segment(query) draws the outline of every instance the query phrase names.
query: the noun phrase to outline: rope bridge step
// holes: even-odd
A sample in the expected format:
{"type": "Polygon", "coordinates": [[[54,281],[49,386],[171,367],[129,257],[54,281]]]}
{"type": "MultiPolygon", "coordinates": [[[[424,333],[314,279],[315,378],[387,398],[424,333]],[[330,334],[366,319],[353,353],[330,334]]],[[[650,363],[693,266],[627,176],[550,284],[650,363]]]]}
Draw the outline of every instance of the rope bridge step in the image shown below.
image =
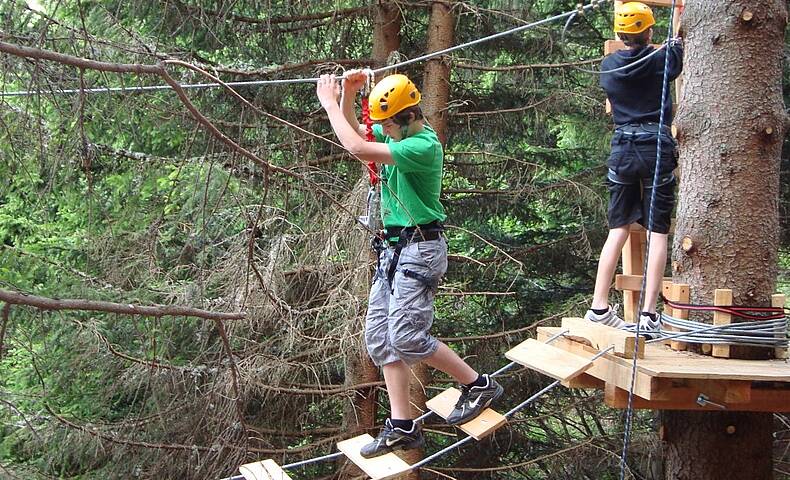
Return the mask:
{"type": "Polygon", "coordinates": [[[591,367],[593,363],[587,359],[564,350],[533,339],[528,339],[504,354],[508,359],[558,380],[565,382],[581,374],[591,367]]]}
{"type": "Polygon", "coordinates": [[[246,464],[238,468],[245,480],[291,480],[291,478],[274,460],[268,459],[263,461],[246,464]]]}
{"type": "Polygon", "coordinates": [[[379,480],[394,479],[411,470],[412,467],[402,459],[392,452],[375,458],[367,459],[360,455],[360,451],[363,446],[375,440],[370,434],[365,434],[338,443],[338,449],[350,460],[368,475],[373,480],[379,480]]]}
{"type": "MultiPolygon", "coordinates": [[[[479,441],[495,431],[507,423],[507,419],[501,414],[488,407],[478,416],[472,420],[458,427],[468,435],[479,441]]],[[[426,407],[441,417],[446,420],[452,411],[457,401],[461,394],[461,392],[455,388],[449,388],[426,402],[426,407]]]]}

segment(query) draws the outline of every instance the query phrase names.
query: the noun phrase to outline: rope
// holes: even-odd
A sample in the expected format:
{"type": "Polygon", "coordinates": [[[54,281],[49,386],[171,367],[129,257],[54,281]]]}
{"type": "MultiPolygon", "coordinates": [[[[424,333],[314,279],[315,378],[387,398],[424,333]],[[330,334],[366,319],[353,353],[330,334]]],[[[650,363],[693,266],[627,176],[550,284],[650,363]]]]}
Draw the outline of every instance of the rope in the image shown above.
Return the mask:
{"type": "Polygon", "coordinates": [[[708,324],[689,320],[676,318],[662,313],[661,317],[662,323],[678,329],[685,330],[677,333],[660,330],[661,337],[650,341],[664,341],[668,339],[679,339],[687,343],[706,344],[719,344],[761,347],[775,347],[784,348],[788,347],[787,331],[788,323],[785,317],[778,319],[762,321],[743,322],[712,326],[708,324]]]}
{"type": "Polygon", "coordinates": [[[695,304],[689,304],[672,301],[662,296],[662,300],[666,305],[676,309],[702,311],[710,311],[727,313],[740,318],[755,320],[772,320],[785,318],[784,307],[758,307],[735,305],[722,306],[695,304]],[[749,313],[751,312],[757,312],[761,314],[749,313]]]}
{"type": "MultiPolygon", "coordinates": [[[[665,106],[667,99],[669,87],[669,63],[670,55],[665,55],[665,60],[663,76],[661,104],[658,128],[659,135],[657,141],[656,162],[652,184],[648,220],[648,230],[646,236],[645,255],[643,261],[643,269],[640,293],[638,303],[637,320],[635,332],[635,349],[633,357],[632,368],[626,413],[626,418],[621,456],[619,480],[624,480],[627,468],[627,457],[633,421],[633,402],[639,351],[640,321],[641,312],[644,307],[644,298],[646,287],[649,256],[654,219],[655,202],[658,182],[660,177],[661,153],[662,142],[660,134],[665,124],[665,106]]],[[[672,37],[674,26],[674,15],[670,15],[666,44],[672,37]]],[[[674,14],[676,6],[676,0],[672,0],[671,10],[674,14]]]]}
{"type": "MultiPolygon", "coordinates": [[[[568,12],[523,25],[471,41],[419,56],[415,58],[372,70],[374,74],[396,69],[444,55],[455,51],[473,46],[499,38],[517,33],[542,25],[573,16],[581,12],[599,7],[610,0],[591,0],[590,4],[568,12]]],[[[160,85],[156,86],[124,87],[99,87],[87,89],[68,89],[52,90],[52,94],[97,93],[130,92],[141,92],[172,89],[170,85],[160,85]]],[[[318,77],[304,78],[249,81],[227,82],[223,86],[250,86],[296,84],[301,83],[317,83],[318,77]]],[[[8,97],[27,96],[47,93],[40,90],[25,90],[27,91],[0,92],[0,97],[8,97]]],[[[223,85],[218,83],[181,84],[182,89],[192,89],[215,88],[223,85]]]]}

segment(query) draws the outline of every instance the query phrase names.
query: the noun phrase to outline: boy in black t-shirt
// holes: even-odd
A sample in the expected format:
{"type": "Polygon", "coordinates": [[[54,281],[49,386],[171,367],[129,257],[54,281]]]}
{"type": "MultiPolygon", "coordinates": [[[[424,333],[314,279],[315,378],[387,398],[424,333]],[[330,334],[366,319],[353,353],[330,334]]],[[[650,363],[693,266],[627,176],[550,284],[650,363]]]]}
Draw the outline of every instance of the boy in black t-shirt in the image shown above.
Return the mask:
{"type": "Polygon", "coordinates": [[[677,165],[676,142],[671,134],[672,104],[670,97],[664,99],[664,127],[659,133],[665,63],[668,55],[669,80],[674,80],[681,73],[683,51],[680,41],[672,41],[658,52],[650,45],[655,22],[651,9],[641,2],[630,2],[622,5],[616,13],[614,30],[628,47],[605,58],[601,66],[602,73],[633,65],[634,66],[601,75],[600,82],[612,105],[615,129],[611,144],[611,153],[607,163],[609,169],[607,177],[610,194],[608,213],[609,234],[600,256],[592,305],[585,315],[586,319],[618,328],[627,326],[608,303],[608,293],[621,251],[629,235],[630,225],[636,222],[651,231],[644,308],[639,317],[640,329],[649,335],[661,327],[656,315],[656,302],[666,263],[668,234],[674,202],[675,177],[672,173],[677,165]],[[657,163],[657,141],[661,141],[661,158],[651,225],[650,220],[650,207],[654,174],[657,163]],[[651,58],[632,65],[651,54],[651,58]]]}

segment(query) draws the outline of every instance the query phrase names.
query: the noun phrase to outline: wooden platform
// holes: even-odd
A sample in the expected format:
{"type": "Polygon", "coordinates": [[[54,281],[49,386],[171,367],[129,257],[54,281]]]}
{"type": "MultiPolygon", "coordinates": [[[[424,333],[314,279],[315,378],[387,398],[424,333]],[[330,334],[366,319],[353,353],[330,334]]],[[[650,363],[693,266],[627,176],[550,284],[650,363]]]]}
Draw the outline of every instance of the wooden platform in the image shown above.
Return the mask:
{"type": "MultiPolygon", "coordinates": [[[[700,395],[733,411],[790,412],[790,365],[784,360],[759,361],[723,359],[681,351],[674,351],[665,345],[648,344],[643,348],[644,358],[638,360],[634,389],[634,407],[642,409],[689,410],[719,410],[713,403],[697,403],[700,395]]],[[[606,403],[615,408],[625,408],[632,375],[632,360],[606,353],[581,375],[565,382],[566,386],[574,388],[596,388],[606,390],[606,403]]],[[[551,344],[556,347],[588,359],[600,351],[580,341],[562,337],[551,344]]],[[[555,327],[538,327],[538,341],[544,341],[562,330],[555,327]]]]}
{"type": "Polygon", "coordinates": [[[238,468],[245,480],[291,480],[291,477],[287,475],[275,461],[270,459],[262,461],[243,465],[238,468]]]}
{"type": "Polygon", "coordinates": [[[373,441],[375,439],[367,433],[338,443],[338,449],[350,460],[366,473],[373,480],[396,479],[411,469],[410,465],[403,460],[394,453],[388,453],[384,455],[370,459],[363,458],[359,453],[362,446],[373,441]]]}
{"type": "MultiPolygon", "coordinates": [[[[507,419],[504,416],[488,407],[478,416],[472,420],[464,424],[457,426],[465,433],[479,441],[507,423],[507,419]]],[[[454,388],[449,388],[426,402],[427,407],[445,420],[452,411],[461,393],[460,391],[454,388]]]]}

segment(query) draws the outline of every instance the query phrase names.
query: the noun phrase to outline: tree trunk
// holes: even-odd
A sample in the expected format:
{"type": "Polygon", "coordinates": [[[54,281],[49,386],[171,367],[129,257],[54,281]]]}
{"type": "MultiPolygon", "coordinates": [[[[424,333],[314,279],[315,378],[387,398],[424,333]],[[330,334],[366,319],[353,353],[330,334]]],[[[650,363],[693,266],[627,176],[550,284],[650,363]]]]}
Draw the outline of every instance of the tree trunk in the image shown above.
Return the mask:
{"type": "Polygon", "coordinates": [[[390,1],[379,1],[374,14],[373,31],[374,38],[373,45],[373,57],[379,66],[387,65],[387,60],[391,52],[397,52],[400,47],[400,29],[402,20],[400,10],[396,2],[390,1]]]}
{"type": "MultiPolygon", "coordinates": [[[[683,21],[686,45],[684,83],[677,123],[680,148],[681,179],[673,255],[674,281],[690,284],[692,302],[712,304],[714,289],[732,288],[734,304],[768,306],[776,284],[779,235],[779,161],[785,130],[785,116],[781,91],[782,49],[788,10],[783,0],[732,0],[724,2],[688,2],[683,21]],[[680,247],[684,238],[691,241],[692,249],[680,247]]],[[[666,412],[661,415],[665,434],[666,479],[729,479],[738,480],[772,479],[772,415],[760,413],[666,412]],[[735,426],[734,434],[727,434],[727,426],[735,426]]],[[[771,350],[754,352],[733,347],[732,356],[767,358],[771,350]]]]}
{"type": "MultiPolygon", "coordinates": [[[[423,111],[428,121],[434,129],[443,145],[447,143],[448,131],[448,113],[447,108],[450,95],[450,65],[446,57],[439,57],[427,61],[424,73],[422,104],[423,111]]],[[[434,2],[432,8],[428,29],[427,52],[435,52],[452,46],[454,37],[454,19],[451,5],[447,2],[434,2]]]]}

